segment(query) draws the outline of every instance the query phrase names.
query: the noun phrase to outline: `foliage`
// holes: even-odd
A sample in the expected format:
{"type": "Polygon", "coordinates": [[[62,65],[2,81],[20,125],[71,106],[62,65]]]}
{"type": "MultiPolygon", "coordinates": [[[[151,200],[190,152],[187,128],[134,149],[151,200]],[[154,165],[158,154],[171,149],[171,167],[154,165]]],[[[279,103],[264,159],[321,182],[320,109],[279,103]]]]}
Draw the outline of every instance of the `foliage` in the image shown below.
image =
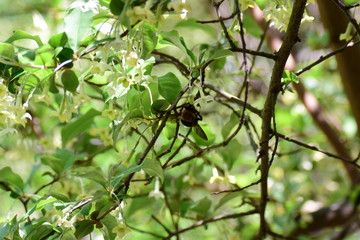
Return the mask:
{"type": "MultiPolygon", "coordinates": [[[[80,239],[90,235],[102,239],[192,239],[253,239],[265,229],[270,236],[284,238],[300,225],[306,225],[309,220],[308,215],[300,215],[307,206],[328,205],[350,195],[351,186],[338,162],[347,161],[328,150],[330,145],[303,110],[302,104],[295,100],[291,86],[302,82],[326,104],[328,97],[337,94],[339,105],[333,112],[342,114],[348,136],[354,137],[356,130],[347,106],[343,107],[345,96],[334,83],[324,83],[319,79],[323,75],[335,82],[332,58],[312,65],[304,61],[301,72],[280,69],[279,87],[275,96],[279,101],[270,106],[265,88],[273,86],[270,79],[273,62],[279,62],[280,51],[275,53],[267,46],[263,46],[265,32],[249,13],[259,4],[271,26],[290,34],[287,28],[291,22],[291,10],[297,6],[289,0],[269,1],[229,1],[225,17],[220,12],[223,1],[198,1],[78,0],[69,5],[64,14],[61,30],[50,34],[48,40],[20,28],[0,44],[0,117],[1,153],[0,186],[4,203],[0,220],[0,239],[80,239]],[[189,102],[197,110],[192,127],[182,125],[184,107],[189,102]],[[269,118],[273,123],[264,142],[264,125],[267,110],[275,111],[269,118]],[[268,167],[264,169],[264,153],[268,156],[268,167]],[[265,179],[268,196],[263,193],[265,179]],[[266,217],[266,226],[259,220],[266,217]],[[217,14],[214,19],[209,9],[217,14]],[[264,144],[269,148],[262,152],[264,144]],[[315,147],[307,142],[316,142],[315,147]]],[[[298,20],[302,28],[310,28],[308,37],[301,29],[300,37],[310,42],[308,46],[301,45],[308,52],[319,46],[324,47],[322,38],[316,38],[318,28],[312,28],[305,22],[315,20],[305,12],[298,20]]],[[[40,1],[34,1],[32,8],[43,11],[40,1]]],[[[352,41],[350,24],[346,33],[346,40],[352,41]]],[[[61,13],[59,0],[52,7],[61,13]]]]}

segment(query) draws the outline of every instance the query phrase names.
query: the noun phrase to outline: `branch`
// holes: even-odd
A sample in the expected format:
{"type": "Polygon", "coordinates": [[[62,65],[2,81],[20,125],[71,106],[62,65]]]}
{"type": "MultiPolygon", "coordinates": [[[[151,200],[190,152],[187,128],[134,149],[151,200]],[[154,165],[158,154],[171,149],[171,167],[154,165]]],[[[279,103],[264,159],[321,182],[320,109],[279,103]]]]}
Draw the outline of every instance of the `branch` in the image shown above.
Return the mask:
{"type": "Polygon", "coordinates": [[[163,238],[163,240],[168,240],[172,237],[187,231],[203,226],[208,224],[209,223],[215,222],[228,219],[237,218],[238,218],[254,214],[258,212],[257,210],[251,210],[251,211],[240,213],[225,215],[220,215],[212,218],[199,221],[192,225],[186,228],[179,230],[178,231],[168,235],[167,237],[163,238]]]}
{"type": "MultiPolygon", "coordinates": [[[[204,87],[212,90],[229,101],[239,105],[239,106],[244,107],[245,107],[245,102],[240,99],[237,97],[218,88],[213,85],[208,83],[204,83],[204,87]]],[[[247,103],[246,105],[246,109],[259,116],[261,116],[261,113],[262,111],[254,107],[247,103]]]]}
{"type": "Polygon", "coordinates": [[[333,3],[334,1],[336,5],[340,7],[345,14],[356,30],[356,31],[360,38],[360,28],[359,24],[358,24],[356,19],[350,14],[349,10],[346,5],[342,2],[338,0],[333,0],[333,3]]]}
{"type": "Polygon", "coordinates": [[[235,12],[230,15],[230,16],[222,18],[221,16],[219,19],[212,20],[202,21],[198,20],[197,23],[205,24],[210,23],[219,23],[217,22],[228,20],[234,18],[237,14],[237,12],[235,12]]]}
{"type": "Polygon", "coordinates": [[[353,160],[337,155],[326,151],[319,148],[315,146],[307,144],[297,140],[291,138],[279,133],[275,133],[275,135],[287,141],[291,142],[308,149],[322,153],[330,157],[341,160],[350,164],[351,164],[360,169],[360,165],[359,165],[356,163],[357,159],[353,160]]]}
{"type": "Polygon", "coordinates": [[[360,44],[360,41],[358,41],[354,43],[349,42],[340,48],[336,49],[338,50],[333,51],[328,54],[324,56],[320,56],[320,58],[314,62],[300,70],[296,72],[297,77],[306,71],[310,70],[313,67],[319,64],[329,58],[339,53],[344,51],[345,49],[350,48],[356,45],[360,44]]]}
{"type": "Polygon", "coordinates": [[[261,187],[261,198],[259,211],[260,215],[260,226],[259,239],[265,239],[267,232],[267,226],[265,216],[265,211],[268,198],[268,189],[267,176],[270,165],[269,164],[269,141],[272,133],[271,124],[274,113],[277,97],[282,88],[281,79],[284,68],[292,49],[298,38],[298,32],[307,0],[295,0],[287,29],[284,41],[277,55],[278,56],[273,69],[268,92],[262,113],[262,126],[261,143],[259,155],[261,159],[261,163],[260,167],[262,176],[261,187]]]}

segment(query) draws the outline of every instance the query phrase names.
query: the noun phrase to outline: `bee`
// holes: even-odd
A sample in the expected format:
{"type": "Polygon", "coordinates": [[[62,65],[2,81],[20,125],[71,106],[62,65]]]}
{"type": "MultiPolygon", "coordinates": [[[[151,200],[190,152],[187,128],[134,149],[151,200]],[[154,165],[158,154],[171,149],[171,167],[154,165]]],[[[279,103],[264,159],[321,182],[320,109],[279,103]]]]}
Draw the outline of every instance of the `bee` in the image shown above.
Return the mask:
{"type": "Polygon", "coordinates": [[[193,127],[194,130],[197,135],[203,139],[207,141],[208,139],[205,133],[198,123],[198,121],[200,121],[202,120],[202,116],[200,114],[193,105],[187,103],[183,105],[181,111],[180,119],[183,125],[187,127],[193,127]]]}

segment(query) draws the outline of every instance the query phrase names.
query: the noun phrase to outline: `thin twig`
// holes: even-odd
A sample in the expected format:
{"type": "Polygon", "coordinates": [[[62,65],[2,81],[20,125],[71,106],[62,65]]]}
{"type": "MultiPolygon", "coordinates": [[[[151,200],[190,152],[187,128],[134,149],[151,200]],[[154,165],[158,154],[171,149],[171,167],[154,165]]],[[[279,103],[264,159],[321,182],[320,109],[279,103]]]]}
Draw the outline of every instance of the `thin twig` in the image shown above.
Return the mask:
{"type": "Polygon", "coordinates": [[[167,240],[174,236],[187,231],[203,226],[213,222],[215,222],[228,219],[238,218],[254,214],[255,214],[259,212],[256,210],[251,210],[251,211],[240,213],[225,215],[221,215],[211,218],[199,221],[192,225],[186,228],[180,230],[174,233],[168,235],[167,237],[163,238],[163,240],[167,240]]]}
{"type": "Polygon", "coordinates": [[[295,73],[298,76],[305,72],[306,71],[310,70],[313,67],[324,61],[329,58],[335,55],[344,51],[345,49],[350,48],[356,45],[360,44],[360,41],[358,41],[354,43],[349,42],[343,46],[336,50],[329,53],[324,56],[320,56],[320,58],[314,62],[312,63],[300,70],[295,73]]]}
{"type": "Polygon", "coordinates": [[[298,140],[291,138],[279,133],[275,133],[275,135],[289,142],[295,143],[296,145],[304,147],[304,148],[319,152],[324,154],[330,157],[341,160],[348,163],[353,165],[357,167],[358,168],[360,168],[360,165],[359,165],[356,163],[357,159],[352,160],[329,152],[321,149],[315,146],[307,144],[298,140]]]}

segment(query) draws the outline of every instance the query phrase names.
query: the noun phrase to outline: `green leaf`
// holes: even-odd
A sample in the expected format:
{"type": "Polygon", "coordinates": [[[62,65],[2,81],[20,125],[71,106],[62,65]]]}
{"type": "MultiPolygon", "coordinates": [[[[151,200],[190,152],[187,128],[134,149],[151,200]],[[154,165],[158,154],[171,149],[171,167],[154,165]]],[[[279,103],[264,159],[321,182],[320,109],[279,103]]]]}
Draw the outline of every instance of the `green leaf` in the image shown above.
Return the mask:
{"type": "Polygon", "coordinates": [[[11,43],[17,40],[26,39],[34,40],[38,45],[38,46],[42,46],[43,44],[39,36],[37,35],[32,35],[26,32],[21,30],[16,30],[13,35],[4,42],[9,43],[11,43]]]}
{"type": "Polygon", "coordinates": [[[142,34],[142,46],[141,57],[142,59],[146,59],[146,56],[154,50],[156,46],[157,42],[157,28],[153,25],[146,21],[144,21],[140,24],[143,25],[140,27],[142,34]]]}
{"type": "Polygon", "coordinates": [[[90,128],[93,123],[94,119],[94,117],[100,114],[101,113],[93,109],[90,109],[86,114],[80,117],[74,121],[64,126],[61,131],[62,143],[64,147],[68,141],[84,132],[90,128]]]}
{"type": "Polygon", "coordinates": [[[67,43],[68,42],[68,38],[65,32],[63,32],[52,36],[49,40],[48,43],[54,48],[60,47],[64,47],[67,43]]]}
{"type": "Polygon", "coordinates": [[[191,210],[196,212],[204,216],[208,213],[211,207],[211,201],[206,197],[204,197],[204,198],[196,202],[191,206],[191,210]]]}
{"type": "Polygon", "coordinates": [[[263,31],[260,27],[256,22],[252,16],[245,14],[244,13],[243,23],[244,27],[246,30],[246,32],[259,39],[260,39],[263,33],[263,31]]]}
{"type": "Polygon", "coordinates": [[[64,71],[61,76],[61,80],[63,84],[65,89],[71,92],[75,92],[77,87],[78,87],[79,83],[78,78],[74,71],[68,69],[64,71]]]}
{"type": "Polygon", "coordinates": [[[81,239],[91,233],[94,229],[94,225],[93,221],[89,220],[84,220],[79,222],[78,221],[75,225],[76,231],[75,230],[75,235],[77,239],[81,239]]]}
{"type": "Polygon", "coordinates": [[[216,209],[222,206],[229,201],[235,198],[240,197],[244,195],[242,192],[231,192],[233,193],[229,193],[225,195],[225,196],[221,198],[219,202],[216,206],[215,209],[216,209]]]}
{"type": "Polygon", "coordinates": [[[151,112],[155,114],[166,110],[170,105],[169,105],[168,101],[167,101],[164,99],[158,99],[160,100],[155,100],[151,106],[151,112]]]}
{"type": "Polygon", "coordinates": [[[110,4],[109,5],[110,10],[112,14],[116,15],[120,15],[123,10],[125,5],[123,1],[121,0],[111,0],[110,4]]]}
{"type": "Polygon", "coordinates": [[[241,151],[242,147],[242,146],[237,139],[233,139],[233,140],[229,142],[229,144],[225,147],[221,149],[221,152],[220,152],[224,160],[227,165],[229,170],[231,170],[235,161],[239,156],[239,152],[241,151]]]}
{"type": "Polygon", "coordinates": [[[104,239],[107,240],[112,240],[116,239],[116,234],[113,232],[112,231],[117,225],[118,223],[117,218],[116,218],[110,214],[107,214],[101,221],[101,222],[104,226],[104,227],[100,229],[103,233],[104,235],[104,239]]]}
{"type": "Polygon", "coordinates": [[[226,139],[230,134],[232,130],[239,122],[239,118],[235,113],[231,114],[229,121],[222,127],[221,132],[223,139],[226,139]]]}
{"type": "Polygon", "coordinates": [[[65,171],[72,167],[76,160],[83,160],[84,158],[83,156],[75,154],[67,150],[63,149],[56,149],[56,153],[53,155],[42,155],[40,159],[43,164],[46,165],[50,166],[56,173],[60,173],[65,171]]]}
{"type": "Polygon", "coordinates": [[[55,65],[54,57],[55,53],[54,49],[48,44],[46,44],[35,50],[35,57],[34,64],[41,65],[49,67],[51,67],[55,65]]]}
{"type": "Polygon", "coordinates": [[[158,160],[154,158],[149,158],[147,157],[144,161],[142,165],[143,165],[142,169],[148,174],[151,176],[159,177],[162,183],[164,179],[164,172],[159,160],[158,160]]]}
{"type": "Polygon", "coordinates": [[[185,41],[183,37],[180,37],[180,41],[181,43],[184,47],[188,56],[189,56],[193,63],[195,64],[197,63],[197,59],[193,52],[187,48],[185,41]]]}
{"type": "MultiPolygon", "coordinates": [[[[63,47],[58,47],[56,50],[59,52],[56,55],[60,62],[61,63],[65,62],[65,61],[73,59],[73,56],[74,52],[71,48],[63,47]]],[[[73,63],[72,62],[65,65],[67,68],[71,68],[73,65],[73,63]]]]}
{"type": "Polygon", "coordinates": [[[196,19],[187,19],[189,20],[185,20],[181,21],[174,26],[177,28],[181,27],[188,28],[192,28],[196,30],[198,30],[198,29],[203,31],[213,38],[217,38],[217,30],[209,25],[208,24],[204,24],[198,23],[196,19]]]}
{"type": "Polygon", "coordinates": [[[37,202],[35,206],[34,206],[23,216],[21,221],[25,220],[26,219],[31,215],[34,213],[38,212],[45,208],[46,205],[52,203],[59,201],[56,198],[52,197],[48,197],[44,199],[41,199],[37,202]]]}
{"type": "Polygon", "coordinates": [[[52,225],[48,222],[41,221],[31,225],[32,224],[26,225],[26,231],[28,234],[23,238],[27,239],[32,240],[38,239],[42,239],[48,236],[48,235],[53,229],[52,225]]]}
{"type": "Polygon", "coordinates": [[[195,65],[196,63],[196,58],[194,54],[188,49],[183,38],[179,36],[178,32],[175,30],[173,30],[169,32],[161,32],[161,34],[160,34],[163,40],[168,42],[175,46],[184,52],[195,65]]]}
{"type": "Polygon", "coordinates": [[[106,186],[106,180],[102,171],[101,168],[97,167],[94,168],[90,167],[83,167],[85,168],[80,168],[74,169],[75,175],[81,177],[89,179],[94,181],[98,183],[104,187],[106,186]]]}
{"type": "Polygon", "coordinates": [[[185,217],[187,212],[191,207],[193,204],[193,202],[191,201],[180,201],[180,215],[183,217],[185,217]]]}
{"type": "Polygon", "coordinates": [[[172,73],[170,72],[158,78],[158,89],[161,96],[163,97],[171,104],[175,101],[182,89],[181,86],[180,82],[177,77],[172,73]]]}
{"type": "Polygon", "coordinates": [[[57,173],[61,173],[63,171],[64,167],[64,163],[58,158],[54,156],[50,155],[44,155],[40,157],[42,164],[49,166],[53,170],[57,173]]]}
{"type": "Polygon", "coordinates": [[[30,69],[25,69],[28,73],[30,72],[31,74],[26,74],[22,75],[19,79],[19,83],[23,84],[26,88],[26,90],[30,90],[29,91],[36,87],[51,76],[52,73],[53,75],[53,70],[49,69],[36,69],[28,70],[30,69]]]}
{"type": "Polygon", "coordinates": [[[287,85],[293,82],[295,83],[299,83],[299,79],[296,74],[291,71],[287,70],[284,70],[282,77],[283,78],[283,82],[286,86],[287,85]]]}
{"type": "Polygon", "coordinates": [[[133,109],[135,110],[131,110],[118,124],[113,124],[112,133],[112,138],[114,143],[116,143],[118,140],[118,136],[121,129],[127,121],[133,118],[141,117],[143,116],[141,111],[138,109],[133,109]]]}
{"type": "Polygon", "coordinates": [[[69,45],[74,51],[78,49],[79,45],[79,44],[84,36],[91,30],[91,26],[92,18],[94,14],[92,11],[88,11],[84,12],[79,8],[74,8],[67,16],[66,15],[64,20],[65,28],[65,33],[67,34],[68,38],[69,45]]]}
{"type": "Polygon", "coordinates": [[[141,165],[133,165],[128,168],[122,171],[118,174],[112,178],[111,182],[111,186],[116,187],[120,182],[123,178],[133,173],[137,172],[141,170],[143,166],[141,165]]]}
{"type": "Polygon", "coordinates": [[[13,60],[15,57],[15,50],[13,45],[9,43],[0,43],[0,57],[3,57],[4,58],[13,60]]]}
{"type": "MultiPolygon", "coordinates": [[[[136,85],[131,87],[127,94],[127,98],[128,108],[130,110],[141,109],[141,114],[137,116],[139,117],[143,117],[143,115],[150,116],[151,114],[151,101],[149,91],[144,86],[140,85],[136,85]]],[[[148,87],[150,88],[151,94],[154,92],[154,89],[159,87],[149,83],[148,87]]],[[[156,92],[158,90],[156,89],[155,89],[156,92]]]]}
{"type": "Polygon", "coordinates": [[[227,49],[218,49],[220,50],[216,50],[207,60],[207,62],[217,59],[218,59],[229,56],[234,56],[234,53],[231,51],[227,49]]]}
{"type": "Polygon", "coordinates": [[[0,239],[5,239],[5,238],[9,233],[10,235],[11,229],[11,227],[9,223],[7,222],[6,222],[0,226],[0,239]]]}
{"type": "Polygon", "coordinates": [[[24,183],[20,176],[18,174],[14,173],[10,167],[5,167],[0,170],[0,183],[1,183],[7,186],[9,188],[4,188],[1,184],[0,187],[3,188],[3,189],[8,191],[8,190],[16,192],[17,194],[21,194],[22,191],[24,187],[24,183]]]}
{"type": "Polygon", "coordinates": [[[58,93],[59,91],[57,87],[56,88],[55,77],[56,77],[55,73],[53,74],[51,74],[49,78],[49,85],[50,83],[49,89],[51,93],[58,93]]]}
{"type": "Polygon", "coordinates": [[[92,78],[88,80],[88,82],[93,83],[96,85],[100,86],[105,85],[109,83],[109,78],[110,80],[109,76],[113,75],[113,72],[107,71],[102,75],[98,74],[95,74],[92,78]]]}

